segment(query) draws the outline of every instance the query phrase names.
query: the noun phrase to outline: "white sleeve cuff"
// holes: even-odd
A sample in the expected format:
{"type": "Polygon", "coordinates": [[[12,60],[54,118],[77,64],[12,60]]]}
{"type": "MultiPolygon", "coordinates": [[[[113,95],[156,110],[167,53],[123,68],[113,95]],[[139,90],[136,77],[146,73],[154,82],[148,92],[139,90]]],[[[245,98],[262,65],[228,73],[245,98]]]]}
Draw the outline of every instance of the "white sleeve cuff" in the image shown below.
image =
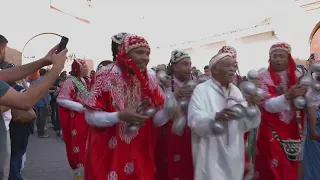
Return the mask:
{"type": "Polygon", "coordinates": [[[112,112],[94,111],[86,111],[85,113],[85,117],[88,124],[93,126],[100,127],[110,127],[119,122],[120,121],[118,117],[118,112],[112,112]]]}
{"type": "Polygon", "coordinates": [[[194,131],[197,135],[202,136],[212,135],[212,122],[215,121],[216,112],[206,112],[198,110],[191,110],[189,106],[189,110],[192,112],[189,111],[188,116],[188,126],[192,129],[190,130],[194,131]]]}
{"type": "Polygon", "coordinates": [[[77,102],[65,99],[58,98],[57,101],[58,104],[63,107],[71,110],[79,112],[83,112],[85,109],[83,105],[77,102]]]}
{"type": "Polygon", "coordinates": [[[286,100],[284,95],[280,95],[282,96],[279,96],[271,98],[265,102],[263,104],[263,108],[267,111],[271,113],[277,113],[289,110],[291,109],[290,104],[288,100],[286,100]]]}

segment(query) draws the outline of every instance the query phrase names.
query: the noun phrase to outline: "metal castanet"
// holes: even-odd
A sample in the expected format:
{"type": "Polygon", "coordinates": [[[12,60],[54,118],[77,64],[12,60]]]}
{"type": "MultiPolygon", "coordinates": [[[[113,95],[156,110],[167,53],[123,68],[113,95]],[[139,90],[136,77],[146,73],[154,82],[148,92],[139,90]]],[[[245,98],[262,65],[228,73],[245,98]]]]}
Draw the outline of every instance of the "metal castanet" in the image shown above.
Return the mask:
{"type": "Polygon", "coordinates": [[[157,72],[156,76],[159,81],[163,83],[164,82],[168,80],[168,75],[164,72],[166,71],[161,70],[157,72]]]}
{"type": "MultiPolygon", "coordinates": [[[[300,79],[299,77],[298,84],[300,85],[307,88],[311,87],[311,89],[314,83],[314,81],[312,77],[308,75],[304,76],[303,75],[300,79]]],[[[300,97],[296,97],[293,101],[294,106],[298,109],[304,109],[307,104],[307,99],[303,96],[298,96],[300,97]]]]}
{"type": "Polygon", "coordinates": [[[320,83],[315,83],[312,85],[312,89],[314,93],[319,94],[320,94],[320,83]]]}
{"type": "Polygon", "coordinates": [[[225,133],[226,133],[227,129],[227,126],[225,121],[220,120],[216,120],[212,122],[211,125],[212,133],[217,136],[219,136],[225,133]]]}
{"type": "Polygon", "coordinates": [[[164,110],[167,116],[168,117],[172,117],[174,114],[178,106],[178,104],[172,92],[171,91],[167,91],[165,94],[166,99],[164,105],[164,110]]]}
{"type": "Polygon", "coordinates": [[[304,87],[309,87],[313,85],[314,81],[312,77],[307,75],[308,76],[302,76],[299,80],[298,84],[304,87]]]}
{"type": "Polygon", "coordinates": [[[172,129],[173,133],[178,134],[176,135],[181,135],[183,133],[185,126],[186,128],[186,122],[187,124],[186,120],[182,114],[180,114],[177,119],[174,120],[172,125],[172,129]]]}
{"type": "Polygon", "coordinates": [[[304,109],[307,103],[307,101],[305,97],[301,96],[300,96],[296,98],[295,98],[293,102],[294,106],[298,109],[304,109]]]}
{"type": "MultiPolygon", "coordinates": [[[[136,110],[137,113],[142,115],[144,116],[151,117],[157,112],[156,108],[152,107],[147,108],[148,106],[149,101],[147,99],[143,101],[139,103],[139,104],[136,110]]],[[[133,133],[138,131],[140,127],[140,124],[129,124],[126,131],[128,132],[126,133],[133,133]]]]}
{"type": "Polygon", "coordinates": [[[180,106],[183,111],[183,112],[187,113],[188,111],[189,100],[185,98],[184,98],[180,100],[179,103],[180,106]]]}
{"type": "Polygon", "coordinates": [[[261,98],[264,98],[266,94],[265,93],[263,89],[259,88],[257,88],[257,92],[256,95],[261,98]]]}
{"type": "Polygon", "coordinates": [[[128,124],[127,131],[126,129],[127,133],[133,133],[138,131],[140,127],[141,126],[131,124],[129,126],[128,124]]]}
{"type": "MultiPolygon", "coordinates": [[[[243,81],[239,86],[240,91],[242,92],[245,97],[252,96],[252,95],[256,95],[261,98],[263,98],[265,95],[264,90],[260,88],[257,88],[255,84],[249,81],[243,81]]],[[[246,112],[246,116],[249,118],[251,118],[255,117],[259,114],[259,110],[257,106],[251,105],[249,105],[249,106],[245,108],[246,112]]],[[[256,74],[252,73],[253,75],[251,76],[257,76],[256,74]]]]}
{"type": "MultiPolygon", "coordinates": [[[[186,126],[186,121],[183,114],[181,112],[178,117],[179,118],[172,120],[174,121],[172,127],[172,131],[178,135],[182,133],[183,133],[183,131],[186,126]]],[[[189,99],[185,98],[181,98],[178,103],[184,113],[187,113],[188,109],[189,99]]],[[[196,82],[198,81],[190,80],[186,82],[182,85],[182,88],[190,89],[194,89],[197,85],[198,83],[196,82]]]]}
{"type": "Polygon", "coordinates": [[[143,112],[144,117],[145,116],[150,117],[154,116],[157,111],[155,108],[151,107],[147,109],[143,112]]]}
{"type": "Polygon", "coordinates": [[[259,110],[257,106],[250,106],[246,107],[246,116],[250,118],[256,117],[259,113],[259,110]]]}
{"type": "MultiPolygon", "coordinates": [[[[247,75],[248,79],[251,80],[258,80],[259,78],[259,72],[255,70],[250,70],[247,75]]],[[[263,89],[257,87],[256,93],[255,93],[258,97],[263,98],[265,97],[265,93],[263,89]]]]}
{"type": "Polygon", "coordinates": [[[317,61],[313,63],[312,64],[310,68],[311,72],[313,72],[319,74],[320,74],[320,61],[317,61]]]}
{"type": "Polygon", "coordinates": [[[244,81],[240,83],[239,86],[240,91],[242,92],[245,97],[253,95],[256,95],[257,93],[258,88],[255,85],[255,84],[249,81],[244,81]]]}
{"type": "Polygon", "coordinates": [[[194,80],[190,80],[188,81],[183,84],[183,88],[194,89],[198,83],[194,80]]]}
{"type": "MultiPolygon", "coordinates": [[[[189,100],[188,98],[183,98],[179,100],[179,104],[181,108],[183,111],[183,112],[187,113],[188,110],[189,100]]],[[[198,84],[197,81],[193,80],[190,80],[186,82],[182,85],[182,88],[189,89],[194,89],[197,85],[198,84]]]]}
{"type": "Polygon", "coordinates": [[[238,120],[242,118],[246,115],[246,110],[244,106],[240,104],[237,104],[233,106],[229,109],[234,113],[234,115],[237,121],[238,120]]]}
{"type": "Polygon", "coordinates": [[[250,70],[247,74],[248,79],[250,80],[254,80],[259,79],[259,73],[255,70],[250,70]]]}
{"type": "MultiPolygon", "coordinates": [[[[258,80],[259,78],[259,72],[255,70],[250,70],[247,75],[248,79],[252,81],[254,80],[258,80]]],[[[263,89],[257,87],[255,95],[259,96],[257,97],[263,98],[265,97],[265,93],[263,89]]],[[[252,88],[254,89],[253,86],[252,88]]],[[[251,84],[250,86],[252,86],[251,84]]],[[[252,91],[254,91],[253,89],[252,91]]]]}

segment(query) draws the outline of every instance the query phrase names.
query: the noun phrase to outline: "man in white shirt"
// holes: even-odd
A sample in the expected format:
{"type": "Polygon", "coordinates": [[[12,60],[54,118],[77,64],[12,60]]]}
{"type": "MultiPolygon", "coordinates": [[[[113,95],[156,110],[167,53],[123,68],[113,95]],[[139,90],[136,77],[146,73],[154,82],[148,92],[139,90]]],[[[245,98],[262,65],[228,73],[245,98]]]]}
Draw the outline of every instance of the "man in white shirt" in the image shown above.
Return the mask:
{"type": "Polygon", "coordinates": [[[209,67],[213,78],[199,85],[195,89],[189,104],[188,115],[188,124],[192,132],[192,150],[195,180],[242,180],[244,171],[244,133],[259,126],[260,120],[260,112],[253,118],[244,117],[238,120],[235,119],[235,115],[229,108],[239,103],[246,107],[248,103],[254,106],[257,102],[256,96],[250,96],[246,101],[238,88],[232,84],[237,67],[236,60],[228,53],[221,53],[210,59],[209,67]],[[226,131],[220,135],[216,135],[212,127],[213,121],[222,121],[226,126],[226,131]]]}
{"type": "Polygon", "coordinates": [[[1,131],[5,131],[4,137],[3,141],[4,139],[6,142],[6,147],[7,148],[1,149],[5,151],[0,154],[5,157],[3,157],[4,161],[5,161],[3,165],[1,165],[1,172],[3,172],[4,179],[9,177],[10,163],[11,147],[10,140],[9,125],[12,118],[11,111],[11,109],[5,107],[1,107],[2,117],[3,115],[4,122],[0,122],[1,123],[0,127],[1,131]]]}

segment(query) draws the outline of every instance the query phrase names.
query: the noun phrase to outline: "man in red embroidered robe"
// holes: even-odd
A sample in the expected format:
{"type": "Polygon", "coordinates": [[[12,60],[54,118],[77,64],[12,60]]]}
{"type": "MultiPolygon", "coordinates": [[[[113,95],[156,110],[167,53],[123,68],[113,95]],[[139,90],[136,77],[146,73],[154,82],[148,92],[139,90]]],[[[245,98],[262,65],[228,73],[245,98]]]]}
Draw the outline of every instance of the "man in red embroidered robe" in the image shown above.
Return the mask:
{"type": "Polygon", "coordinates": [[[279,44],[272,45],[269,52],[270,57],[269,62],[270,64],[268,70],[260,74],[261,88],[266,92],[266,97],[261,105],[262,121],[258,132],[256,153],[255,160],[255,179],[264,180],[292,180],[297,179],[298,165],[298,157],[301,147],[301,143],[304,120],[304,111],[295,109],[292,102],[294,98],[305,95],[308,90],[297,85],[297,77],[295,64],[292,58],[290,45],[283,43],[277,43],[279,44]]]}
{"type": "MultiPolygon", "coordinates": [[[[171,120],[162,128],[162,132],[158,138],[157,141],[156,157],[157,161],[157,180],[165,180],[163,179],[173,180],[177,179],[182,180],[193,180],[193,163],[192,158],[191,137],[191,133],[190,128],[186,126],[184,130],[181,134],[177,134],[172,131],[173,120],[171,120]]],[[[168,67],[168,74],[172,76],[171,81],[171,86],[169,89],[174,93],[177,100],[181,100],[183,98],[190,98],[194,89],[186,89],[182,87],[183,83],[188,81],[192,79],[192,74],[191,59],[187,52],[178,50],[174,50],[171,54],[171,58],[168,67]]],[[[185,118],[187,117],[185,112],[185,118]]]]}
{"type": "Polygon", "coordinates": [[[79,180],[83,179],[81,172],[83,171],[83,167],[85,156],[85,149],[87,137],[88,130],[88,126],[85,119],[84,112],[85,109],[83,105],[84,104],[84,100],[88,94],[87,85],[89,84],[89,80],[87,77],[88,73],[88,69],[85,60],[74,60],[72,64],[71,77],[65,80],[63,85],[57,98],[58,108],[62,131],[66,147],[67,156],[69,163],[70,167],[74,170],[75,176],[74,180],[79,180]]]}
{"type": "Polygon", "coordinates": [[[168,119],[164,110],[161,109],[164,102],[164,97],[155,77],[148,75],[146,67],[149,61],[150,48],[147,41],[142,37],[134,35],[125,35],[120,46],[115,63],[104,68],[96,74],[96,80],[86,103],[89,109],[86,113],[86,119],[90,127],[88,138],[88,142],[87,157],[85,167],[85,180],[153,180],[155,175],[154,156],[155,139],[158,131],[154,126],[161,126],[166,123],[168,119]],[[156,114],[151,117],[143,114],[137,114],[137,105],[143,101],[147,102],[148,107],[153,107],[159,110],[156,114]],[[138,131],[128,132],[128,127],[135,125],[139,127],[138,131]]]}

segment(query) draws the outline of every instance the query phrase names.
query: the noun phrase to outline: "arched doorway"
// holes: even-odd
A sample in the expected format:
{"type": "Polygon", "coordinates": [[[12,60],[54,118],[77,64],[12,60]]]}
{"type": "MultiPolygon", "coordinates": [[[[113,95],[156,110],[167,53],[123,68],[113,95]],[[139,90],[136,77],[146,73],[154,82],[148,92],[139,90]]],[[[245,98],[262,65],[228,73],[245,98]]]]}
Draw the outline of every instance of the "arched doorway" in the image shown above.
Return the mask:
{"type": "Polygon", "coordinates": [[[320,55],[320,22],[318,22],[317,25],[316,25],[311,33],[309,40],[310,44],[310,49],[311,53],[315,52],[319,54],[317,55],[320,55]]]}

